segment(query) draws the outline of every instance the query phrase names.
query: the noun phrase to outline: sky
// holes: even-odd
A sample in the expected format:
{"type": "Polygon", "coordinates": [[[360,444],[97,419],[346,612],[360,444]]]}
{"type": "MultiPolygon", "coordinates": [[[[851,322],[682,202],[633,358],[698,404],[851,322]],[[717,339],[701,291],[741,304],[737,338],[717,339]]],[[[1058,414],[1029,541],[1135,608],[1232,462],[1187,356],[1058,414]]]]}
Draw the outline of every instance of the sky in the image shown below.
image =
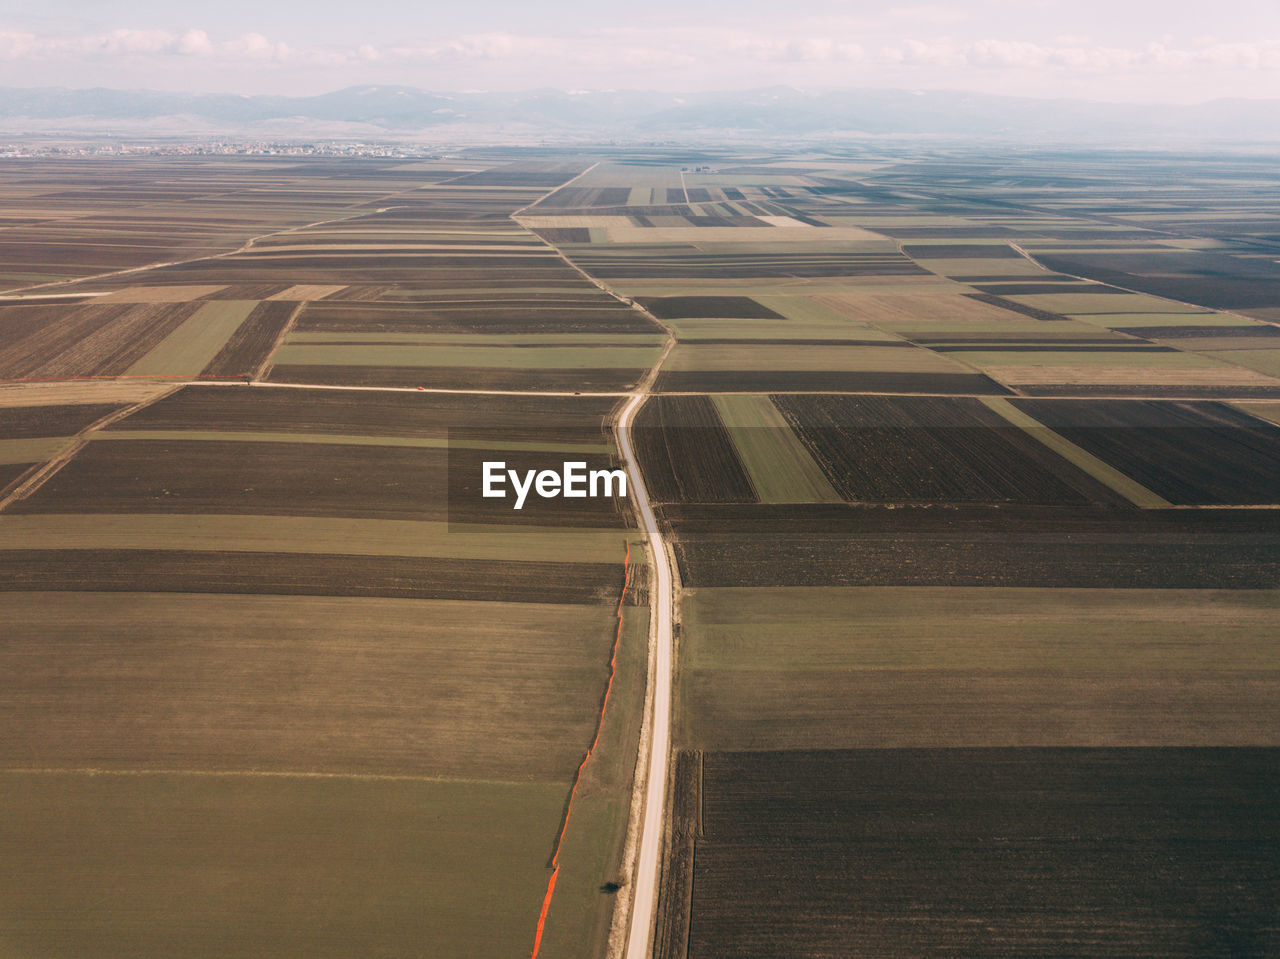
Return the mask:
{"type": "Polygon", "coordinates": [[[41,0],[0,0],[0,85],[306,95],[357,85],[406,85],[436,91],[558,89],[733,90],[785,84],[806,90],[857,87],[966,90],[1009,95],[1131,102],[1197,102],[1222,97],[1280,98],[1280,2],[1276,0],[952,0],[946,3],[849,0],[649,0],[629,5],[600,0],[418,0],[219,0],[202,4],[181,0],[41,0]]]}

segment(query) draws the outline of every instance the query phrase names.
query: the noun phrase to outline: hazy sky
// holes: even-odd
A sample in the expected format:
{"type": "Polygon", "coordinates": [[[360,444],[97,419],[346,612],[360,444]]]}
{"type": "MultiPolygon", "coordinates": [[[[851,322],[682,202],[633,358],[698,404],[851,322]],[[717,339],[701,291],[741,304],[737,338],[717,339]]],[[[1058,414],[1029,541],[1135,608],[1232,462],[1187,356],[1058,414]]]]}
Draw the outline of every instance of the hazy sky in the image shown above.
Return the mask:
{"type": "Polygon", "coordinates": [[[138,88],[189,91],[308,94],[359,84],[402,84],[437,90],[618,89],[704,90],[787,84],[807,89],[855,86],[962,89],[1019,95],[1190,102],[1224,96],[1280,97],[1280,0],[954,0],[950,3],[834,2],[827,0],[654,0],[628,5],[596,0],[422,0],[412,3],[383,0],[136,0],[126,3],[55,0],[0,0],[0,85],[138,88]]]}

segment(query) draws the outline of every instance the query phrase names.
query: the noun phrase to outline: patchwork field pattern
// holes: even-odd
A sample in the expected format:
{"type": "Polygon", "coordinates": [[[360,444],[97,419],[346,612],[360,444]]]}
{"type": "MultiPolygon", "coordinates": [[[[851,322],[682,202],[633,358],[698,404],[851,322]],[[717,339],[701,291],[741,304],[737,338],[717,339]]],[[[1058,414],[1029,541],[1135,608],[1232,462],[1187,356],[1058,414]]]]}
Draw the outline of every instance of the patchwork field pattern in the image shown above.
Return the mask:
{"type": "MultiPolygon", "coordinates": [[[[219,198],[206,200],[192,186],[163,195],[154,182],[186,183],[179,162],[102,164],[95,189],[130,200],[101,230],[127,244],[127,229],[145,229],[152,200],[174,237],[117,259],[89,255],[46,279],[78,281],[8,294],[0,307],[0,575],[0,772],[4,827],[0,832],[0,951],[205,956],[407,954],[429,943],[448,954],[503,957],[531,949],[556,848],[561,866],[542,945],[557,955],[599,956],[609,931],[626,829],[644,683],[647,618],[643,548],[624,499],[552,500],[522,510],[477,496],[481,461],[499,458],[520,469],[556,456],[602,468],[620,465],[609,424],[618,401],[616,394],[656,361],[664,334],[649,317],[594,286],[509,216],[590,164],[487,159],[455,165],[405,161],[196,163],[219,198]],[[475,394],[496,384],[534,395],[475,394]],[[380,389],[432,384],[457,393],[380,389]],[[326,388],[359,382],[374,391],[326,388]]],[[[68,261],[90,228],[80,206],[23,248],[68,261]]],[[[56,212],[74,190],[26,197],[56,212]]],[[[87,188],[74,202],[101,210],[111,205],[87,188]]]]}
{"type": "Polygon", "coordinates": [[[21,955],[246,956],[527,955],[550,892],[541,956],[601,956],[627,887],[624,851],[648,662],[645,546],[624,499],[544,500],[522,511],[478,493],[482,461],[525,469],[572,457],[597,469],[622,466],[610,424],[632,391],[650,392],[633,421],[638,464],[678,569],[672,804],[657,923],[657,956],[1268,956],[1280,949],[1275,858],[1280,721],[1280,309],[1275,172],[1250,157],[924,150],[876,144],[830,155],[735,148],[456,149],[448,158],[215,157],[6,160],[0,372],[0,948],[21,955]]]}
{"type": "Polygon", "coordinates": [[[1265,955],[1279,943],[1267,797],[1280,748],[1275,626],[1280,610],[1280,468],[1271,398],[1280,395],[1272,341],[1280,309],[1265,256],[1275,236],[1210,234],[1202,247],[1180,238],[1204,225],[1172,214],[1262,200],[1272,179],[1249,165],[1173,163],[1178,181],[1163,193],[1119,159],[979,161],[962,156],[916,158],[868,171],[854,162],[770,159],[661,181],[661,164],[594,167],[589,190],[562,192],[526,211],[538,231],[605,285],[641,304],[677,337],[636,424],[640,466],[674,548],[681,584],[673,817],[656,942],[660,957],[862,955],[1265,955]],[[1124,209],[1170,211],[1170,220],[1124,209]]]}

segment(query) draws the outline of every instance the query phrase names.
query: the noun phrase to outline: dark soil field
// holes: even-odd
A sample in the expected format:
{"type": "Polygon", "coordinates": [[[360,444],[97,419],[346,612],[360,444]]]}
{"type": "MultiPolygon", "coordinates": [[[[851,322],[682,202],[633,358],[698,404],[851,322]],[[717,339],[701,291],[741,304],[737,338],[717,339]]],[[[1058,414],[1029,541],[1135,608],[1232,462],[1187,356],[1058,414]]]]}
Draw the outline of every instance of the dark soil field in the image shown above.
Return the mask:
{"type": "Polygon", "coordinates": [[[1173,749],[986,749],[704,754],[700,790],[678,794],[676,802],[699,810],[688,949],[672,948],[666,956],[710,957],[795,956],[1062,957],[1266,957],[1280,950],[1276,858],[1280,851],[1280,820],[1273,797],[1280,784],[1280,750],[1173,749]]]}
{"type": "Polygon", "coordinates": [[[203,371],[202,376],[222,378],[252,375],[267,358],[291,317],[298,308],[297,302],[271,301],[259,303],[203,371]]]}
{"type": "Polygon", "coordinates": [[[252,283],[283,274],[297,284],[330,284],[415,283],[444,288],[500,289],[549,285],[576,286],[584,281],[555,256],[478,256],[417,254],[382,257],[371,251],[368,255],[335,254],[327,256],[292,254],[248,255],[196,261],[155,271],[158,278],[194,283],[252,283]]]}
{"type": "Polygon", "coordinates": [[[119,404],[104,403],[57,406],[17,407],[0,407],[0,439],[11,439],[71,436],[119,408],[119,404]]]}
{"type": "Polygon", "coordinates": [[[312,302],[304,307],[296,326],[299,332],[362,333],[486,333],[490,334],[567,333],[659,333],[659,328],[642,314],[609,297],[538,297],[531,303],[524,305],[488,294],[477,293],[473,299],[432,300],[428,298],[414,303],[362,303],[358,305],[331,301],[312,302]]]}
{"type": "Polygon", "coordinates": [[[930,347],[936,352],[949,353],[979,352],[983,353],[1002,352],[1060,352],[1083,353],[1091,352],[1124,353],[1174,353],[1179,351],[1171,347],[1153,344],[1126,344],[1122,342],[1109,341],[1105,344],[1090,344],[1064,343],[1060,341],[1052,341],[1030,344],[1016,344],[996,343],[953,345],[934,345],[930,347]]]}
{"type": "Polygon", "coordinates": [[[494,600],[527,603],[588,604],[606,602],[611,591],[616,595],[619,568],[615,565],[566,562],[504,562],[413,557],[185,550],[178,543],[173,550],[0,550],[0,590],[98,591],[259,594],[314,596],[354,596],[423,599],[494,600]]]}
{"type": "Polygon", "coordinates": [[[922,394],[1007,395],[1009,391],[985,375],[977,373],[914,373],[875,371],[813,371],[809,370],[683,371],[661,371],[657,383],[657,390],[668,393],[703,392],[805,392],[825,391],[922,394]]]}
{"type": "MultiPolygon", "coordinates": [[[[533,499],[518,513],[507,500],[481,499],[476,493],[483,473],[482,460],[502,459],[513,469],[546,468],[552,457],[557,468],[565,454],[344,444],[238,441],[141,439],[92,443],[30,497],[9,507],[16,513],[163,513],[315,516],[552,525],[621,527],[627,523],[618,504],[606,499],[533,499]]],[[[572,459],[586,461],[588,469],[613,468],[610,460],[602,454],[574,453],[572,459]]]]}
{"type": "Polygon", "coordinates": [[[16,483],[31,467],[32,464],[0,464],[0,492],[8,492],[11,485],[16,483]]]}
{"type": "Polygon", "coordinates": [[[1280,399],[1280,386],[1248,385],[1152,385],[1148,386],[1130,385],[1067,384],[1022,384],[1018,386],[1019,392],[1028,396],[1094,397],[1103,398],[1107,397],[1140,399],[1155,396],[1159,398],[1212,400],[1221,399],[1280,399]]]}
{"type": "Polygon", "coordinates": [[[940,244],[903,245],[903,252],[910,257],[932,259],[936,258],[993,259],[1006,259],[1021,260],[1021,256],[1006,244],[997,243],[985,244],[939,243],[940,244]]]}
{"type": "MultiPolygon", "coordinates": [[[[1112,327],[1117,332],[1146,338],[1163,339],[1244,338],[1267,340],[1280,338],[1280,326],[1261,325],[1237,326],[1199,326],[1185,325],[1183,326],[1156,326],[1125,328],[1121,327],[1112,327]]],[[[1269,345],[1260,342],[1259,347],[1269,345]]]]}
{"type": "MultiPolygon", "coordinates": [[[[620,206],[626,204],[630,193],[630,187],[617,187],[595,188],[570,186],[562,188],[537,203],[537,212],[559,211],[564,209],[609,206],[620,206]]],[[[678,200],[669,202],[683,202],[683,195],[681,192],[678,200]]]]}
{"type": "Polygon", "coordinates": [[[553,245],[564,244],[586,244],[590,242],[590,229],[583,227],[574,227],[556,228],[541,228],[533,231],[540,237],[548,243],[553,245]]]}
{"type": "Polygon", "coordinates": [[[581,368],[563,369],[503,367],[478,367],[446,366],[436,367],[340,365],[280,364],[272,367],[267,378],[272,382],[343,386],[417,387],[468,390],[519,390],[565,392],[622,392],[632,387],[648,371],[644,369],[607,368],[595,369],[581,368]]]}
{"type": "Polygon", "coordinates": [[[687,586],[845,585],[850,586],[1001,586],[1123,588],[1280,588],[1280,511],[1242,509],[1203,511],[1020,507],[980,508],[863,508],[828,506],[669,506],[661,512],[676,534],[682,581],[687,586]]]}
{"type": "Polygon", "coordinates": [[[745,296],[671,296],[667,297],[641,297],[637,299],[651,314],[660,319],[699,318],[753,318],[783,320],[782,316],[753,299],[745,296]]]}
{"type": "Polygon", "coordinates": [[[661,502],[754,503],[757,498],[728,433],[709,397],[658,397],[649,400],[635,418],[634,429],[636,450],[651,500],[661,502]]]}
{"type": "Polygon", "coordinates": [[[1019,408],[1171,502],[1186,505],[1280,504],[1280,429],[1223,404],[1182,402],[1013,400],[1019,408]]]}
{"type": "Polygon", "coordinates": [[[209,430],[352,434],[403,437],[443,437],[553,443],[603,443],[609,438],[602,422],[619,401],[603,397],[515,397],[451,394],[371,393],[318,389],[244,389],[210,386],[189,386],[140,410],[113,427],[120,430],[209,430]]]}
{"type": "Polygon", "coordinates": [[[1125,500],[972,398],[777,395],[773,401],[839,493],[849,502],[898,503],[1008,503],[1074,505],[1089,502],[1120,506],[1125,500]]]}
{"type": "Polygon", "coordinates": [[[1049,269],[1079,275],[1141,292],[1215,309],[1242,309],[1275,307],[1278,303],[1277,284],[1280,280],[1280,267],[1270,259],[1254,257],[1245,258],[1204,251],[1165,253],[1109,253],[1105,255],[1083,252],[1067,254],[1045,254],[1037,258],[1049,269]]]}
{"type": "Polygon", "coordinates": [[[261,442],[139,440],[122,442],[93,442],[29,498],[9,507],[14,512],[53,513],[234,513],[444,520],[445,449],[261,442]]]}

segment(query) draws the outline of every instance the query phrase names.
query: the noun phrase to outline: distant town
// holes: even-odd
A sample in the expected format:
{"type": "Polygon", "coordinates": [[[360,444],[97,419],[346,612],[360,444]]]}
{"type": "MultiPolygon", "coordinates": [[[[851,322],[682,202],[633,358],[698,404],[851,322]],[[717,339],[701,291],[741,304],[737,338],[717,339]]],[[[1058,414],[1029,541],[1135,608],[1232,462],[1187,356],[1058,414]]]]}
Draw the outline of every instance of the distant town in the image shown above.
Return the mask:
{"type": "Polygon", "coordinates": [[[246,140],[127,142],[78,141],[70,142],[43,137],[34,142],[11,141],[0,146],[0,157],[8,158],[119,156],[215,156],[219,155],[254,156],[308,156],[384,158],[436,158],[440,156],[438,149],[415,145],[356,142],[285,142],[246,140]]]}

